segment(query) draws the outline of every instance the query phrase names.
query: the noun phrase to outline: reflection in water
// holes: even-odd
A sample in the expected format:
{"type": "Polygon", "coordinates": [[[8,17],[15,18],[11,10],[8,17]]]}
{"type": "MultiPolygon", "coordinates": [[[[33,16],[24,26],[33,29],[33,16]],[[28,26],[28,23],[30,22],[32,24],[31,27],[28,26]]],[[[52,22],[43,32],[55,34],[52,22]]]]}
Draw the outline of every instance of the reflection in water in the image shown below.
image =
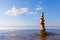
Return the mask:
{"type": "Polygon", "coordinates": [[[56,29],[55,30],[52,30],[50,29],[50,31],[49,30],[47,31],[47,30],[46,31],[40,31],[40,30],[10,30],[8,31],[8,30],[4,30],[2,31],[2,30],[0,31],[0,40],[60,40],[60,29],[59,30],[56,30],[56,29]],[[40,33],[38,34],[38,32],[40,33]],[[40,31],[40,32],[39,31],[40,31]]]}
{"type": "Polygon", "coordinates": [[[40,31],[40,40],[46,40],[46,35],[45,31],[40,31]]]}

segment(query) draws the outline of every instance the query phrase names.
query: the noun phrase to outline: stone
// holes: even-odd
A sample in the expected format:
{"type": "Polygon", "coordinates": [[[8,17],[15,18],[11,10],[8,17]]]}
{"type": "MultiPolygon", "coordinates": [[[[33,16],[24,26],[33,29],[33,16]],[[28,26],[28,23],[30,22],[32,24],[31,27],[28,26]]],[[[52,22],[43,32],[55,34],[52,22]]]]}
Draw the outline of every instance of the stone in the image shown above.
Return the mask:
{"type": "Polygon", "coordinates": [[[44,20],[44,13],[43,11],[40,17],[40,30],[45,31],[45,26],[44,23],[45,25],[44,20]]]}

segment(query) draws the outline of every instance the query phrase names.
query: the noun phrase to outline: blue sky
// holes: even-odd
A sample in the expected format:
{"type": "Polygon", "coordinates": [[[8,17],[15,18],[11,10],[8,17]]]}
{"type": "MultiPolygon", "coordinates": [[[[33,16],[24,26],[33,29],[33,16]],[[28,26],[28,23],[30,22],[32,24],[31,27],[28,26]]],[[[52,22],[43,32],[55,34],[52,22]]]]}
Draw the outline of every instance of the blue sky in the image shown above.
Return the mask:
{"type": "Polygon", "coordinates": [[[48,26],[60,26],[60,0],[0,0],[0,26],[39,26],[40,22],[40,15],[43,10],[45,14],[45,25],[48,26]]]}

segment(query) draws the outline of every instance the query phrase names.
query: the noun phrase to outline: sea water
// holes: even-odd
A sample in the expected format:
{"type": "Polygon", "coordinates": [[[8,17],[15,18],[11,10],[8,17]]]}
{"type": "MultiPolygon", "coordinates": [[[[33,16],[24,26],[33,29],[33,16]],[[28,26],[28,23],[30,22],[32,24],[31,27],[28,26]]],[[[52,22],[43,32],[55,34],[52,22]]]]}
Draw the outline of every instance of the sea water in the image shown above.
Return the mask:
{"type": "Polygon", "coordinates": [[[38,27],[0,27],[0,40],[60,40],[60,27],[46,27],[46,32],[49,33],[51,34],[45,36],[41,36],[39,35],[40,31],[40,28],[38,27]]]}

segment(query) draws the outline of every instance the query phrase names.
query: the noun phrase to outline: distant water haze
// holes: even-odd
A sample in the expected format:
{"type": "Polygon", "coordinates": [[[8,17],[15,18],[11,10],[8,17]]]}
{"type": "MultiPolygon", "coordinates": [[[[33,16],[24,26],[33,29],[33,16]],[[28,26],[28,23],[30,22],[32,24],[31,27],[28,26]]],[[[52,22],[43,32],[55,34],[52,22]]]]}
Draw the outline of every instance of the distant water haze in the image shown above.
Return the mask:
{"type": "Polygon", "coordinates": [[[18,27],[14,26],[16,27],[10,26],[12,27],[0,27],[0,30],[5,30],[14,29],[18,30],[16,29],[22,30],[34,29],[32,30],[36,29],[39,29],[38,25],[37,27],[24,27],[20,26],[22,27],[18,27]]]}
{"type": "MultiPolygon", "coordinates": [[[[25,30],[34,29],[32,30],[36,29],[40,30],[40,27],[38,26],[32,26],[34,27],[30,26],[23,26],[17,27],[19,26],[12,27],[14,26],[8,27],[4,26],[6,27],[0,27],[0,30],[5,30],[14,29],[19,30],[17,29],[21,30],[25,30]]],[[[53,26],[46,26],[45,29],[60,29],[60,27],[56,26],[55,27],[53,26]]]]}

